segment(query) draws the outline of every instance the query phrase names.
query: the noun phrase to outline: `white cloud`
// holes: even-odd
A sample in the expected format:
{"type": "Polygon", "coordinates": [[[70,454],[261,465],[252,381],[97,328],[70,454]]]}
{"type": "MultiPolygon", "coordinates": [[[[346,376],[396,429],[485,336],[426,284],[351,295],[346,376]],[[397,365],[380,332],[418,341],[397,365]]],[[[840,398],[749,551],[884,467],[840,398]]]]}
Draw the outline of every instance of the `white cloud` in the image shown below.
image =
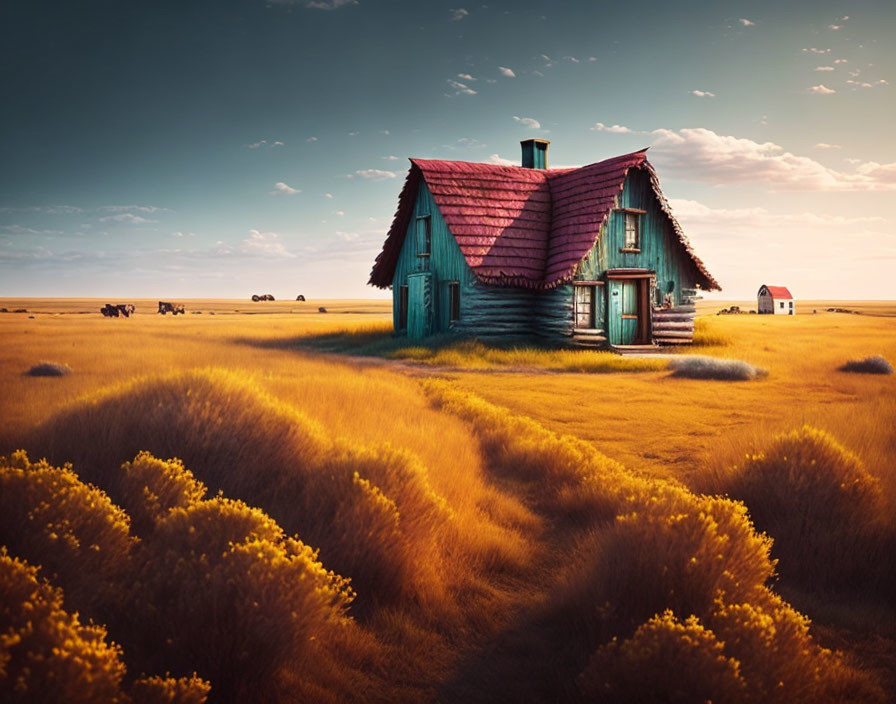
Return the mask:
{"type": "Polygon", "coordinates": [[[457,78],[468,81],[476,81],[477,79],[471,75],[466,73],[459,73],[458,75],[457,73],[457,78]]]}
{"type": "Polygon", "coordinates": [[[352,137],[357,136],[361,133],[358,131],[351,131],[347,133],[347,135],[352,137]]]}
{"type": "Polygon", "coordinates": [[[885,218],[877,216],[857,216],[853,217],[812,212],[794,213],[790,214],[772,213],[762,207],[731,209],[719,209],[709,207],[697,201],[684,199],[669,199],[674,215],[684,224],[709,224],[723,227],[727,233],[735,229],[747,232],[759,229],[799,223],[810,226],[837,227],[852,225],[885,222],[885,218]]]}
{"type": "Polygon", "coordinates": [[[486,163],[505,166],[516,166],[519,164],[511,160],[500,157],[497,153],[491,155],[486,159],[486,163]]]}
{"type": "Polygon", "coordinates": [[[704,97],[711,98],[717,97],[714,93],[708,91],[696,90],[690,90],[689,93],[702,98],[704,97]]]}
{"type": "Polygon", "coordinates": [[[477,91],[471,88],[465,84],[460,82],[453,79],[447,79],[447,82],[451,88],[455,90],[455,95],[476,95],[477,91]]]}
{"type": "Polygon", "coordinates": [[[301,189],[296,189],[290,186],[283,182],[276,182],[274,188],[274,190],[269,193],[272,195],[292,195],[296,194],[301,193],[301,189]]]}
{"type": "Polygon", "coordinates": [[[396,178],[397,174],[391,171],[376,169],[365,169],[361,170],[356,170],[354,174],[350,174],[349,177],[357,176],[363,179],[377,181],[396,178]]]}
{"type": "Polygon", "coordinates": [[[820,72],[824,72],[833,71],[836,69],[832,66],[818,66],[813,70],[820,72]]]}
{"type": "Polygon", "coordinates": [[[619,134],[631,133],[634,131],[627,127],[616,124],[608,126],[601,122],[597,122],[593,127],[589,128],[592,131],[600,131],[619,134]]]}
{"type": "Polygon", "coordinates": [[[744,27],[748,27],[755,26],[755,22],[745,18],[740,18],[739,21],[744,27]]]}
{"type": "Polygon", "coordinates": [[[565,56],[562,58],[576,64],[580,63],[579,59],[573,56],[565,56]]]}
{"type": "MultiPolygon", "coordinates": [[[[358,0],[309,0],[304,3],[305,8],[327,10],[334,10],[346,5],[355,5],[359,4],[358,0]]],[[[292,4],[295,0],[285,0],[286,4],[292,4]]],[[[284,0],[274,0],[274,2],[279,2],[283,4],[284,0]]]]}
{"type": "Polygon", "coordinates": [[[825,143],[823,142],[819,142],[814,145],[816,149],[827,150],[831,150],[842,149],[841,145],[825,143]]]}
{"type": "Polygon", "coordinates": [[[315,136],[310,136],[312,137],[308,137],[305,141],[308,143],[311,143],[319,141],[317,140],[319,139],[315,136]]]}
{"type": "Polygon", "coordinates": [[[122,224],[135,225],[151,224],[159,221],[156,220],[148,219],[129,212],[125,212],[99,218],[99,221],[104,223],[113,222],[122,224]]]}
{"type": "Polygon", "coordinates": [[[345,215],[345,211],[342,210],[338,210],[334,212],[334,214],[341,217],[345,215]]]}
{"type": "Polygon", "coordinates": [[[145,213],[168,212],[173,212],[168,209],[156,206],[130,205],[111,205],[107,206],[102,206],[96,209],[100,212],[124,212],[133,211],[145,213]]]}
{"type": "Polygon", "coordinates": [[[818,84],[820,85],[813,86],[808,89],[812,94],[829,95],[837,92],[835,89],[828,88],[822,84],[818,84]]]}
{"type": "Polygon", "coordinates": [[[664,129],[654,130],[655,139],[652,146],[652,161],[671,171],[677,172],[690,179],[717,184],[761,184],[776,190],[831,191],[896,191],[896,163],[886,164],[871,162],[860,164],[852,174],[829,168],[810,158],[796,155],[771,142],[758,143],[751,140],[721,135],[704,128],[674,130],[664,129]]]}
{"type": "Polygon", "coordinates": [[[280,240],[279,235],[273,232],[269,232],[263,233],[256,229],[249,230],[249,236],[242,241],[239,249],[241,253],[250,255],[279,258],[295,258],[296,255],[288,251],[280,240]]]}
{"type": "Polygon", "coordinates": [[[347,232],[337,231],[336,234],[341,240],[348,242],[357,242],[360,238],[360,234],[356,232],[347,232]]]}
{"type": "Polygon", "coordinates": [[[855,88],[872,88],[876,86],[888,85],[888,81],[881,79],[874,82],[874,83],[866,81],[857,81],[850,79],[846,80],[846,84],[853,86],[855,88]]]}
{"type": "Polygon", "coordinates": [[[250,149],[257,149],[266,146],[270,148],[280,147],[286,144],[282,141],[277,140],[269,142],[268,140],[260,140],[246,145],[245,146],[250,149]]]}
{"type": "Polygon", "coordinates": [[[389,155],[387,156],[381,157],[381,159],[389,161],[396,161],[400,160],[400,157],[393,155],[389,155]]]}
{"type": "Polygon", "coordinates": [[[803,48],[802,51],[803,53],[822,54],[830,53],[831,49],[830,48],[822,49],[811,47],[809,48],[803,48]]]}
{"type": "Polygon", "coordinates": [[[501,75],[511,78],[517,77],[515,73],[512,69],[506,67],[498,66],[501,75]]]}
{"type": "Polygon", "coordinates": [[[598,60],[597,58],[593,56],[589,56],[588,59],[589,62],[595,62],[598,60]]]}
{"type": "Polygon", "coordinates": [[[463,8],[459,8],[455,9],[448,9],[451,14],[451,21],[458,21],[462,20],[469,15],[469,11],[463,8]]]}
{"type": "Polygon", "coordinates": [[[379,133],[387,136],[390,135],[390,130],[386,129],[382,130],[379,130],[379,133]]]}
{"type": "Polygon", "coordinates": [[[836,31],[842,28],[842,25],[831,24],[827,26],[829,27],[828,28],[833,31],[836,31]]]}
{"type": "Polygon", "coordinates": [[[513,120],[528,127],[533,129],[537,129],[541,128],[541,124],[533,118],[529,117],[523,117],[513,116],[513,120]]]}
{"type": "Polygon", "coordinates": [[[328,199],[333,199],[333,194],[329,193],[325,193],[325,197],[328,199]]]}
{"type": "Polygon", "coordinates": [[[835,59],[833,63],[836,64],[843,64],[848,63],[848,59],[838,58],[839,59],[835,59]]]}

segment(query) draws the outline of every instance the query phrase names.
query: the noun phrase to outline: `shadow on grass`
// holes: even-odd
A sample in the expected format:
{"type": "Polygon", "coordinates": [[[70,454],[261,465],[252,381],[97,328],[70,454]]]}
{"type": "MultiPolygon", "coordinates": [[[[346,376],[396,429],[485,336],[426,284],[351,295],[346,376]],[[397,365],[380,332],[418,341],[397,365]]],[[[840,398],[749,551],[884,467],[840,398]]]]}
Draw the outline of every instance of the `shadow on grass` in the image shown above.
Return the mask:
{"type": "Polygon", "coordinates": [[[377,326],[354,330],[339,330],[274,340],[238,339],[234,342],[267,349],[281,349],[326,354],[335,354],[357,358],[368,357],[440,368],[473,370],[542,371],[588,373],[658,371],[666,368],[666,360],[625,358],[613,352],[570,348],[554,343],[529,337],[511,337],[485,340],[448,334],[431,335],[424,340],[409,340],[402,336],[393,336],[390,328],[377,326]]]}

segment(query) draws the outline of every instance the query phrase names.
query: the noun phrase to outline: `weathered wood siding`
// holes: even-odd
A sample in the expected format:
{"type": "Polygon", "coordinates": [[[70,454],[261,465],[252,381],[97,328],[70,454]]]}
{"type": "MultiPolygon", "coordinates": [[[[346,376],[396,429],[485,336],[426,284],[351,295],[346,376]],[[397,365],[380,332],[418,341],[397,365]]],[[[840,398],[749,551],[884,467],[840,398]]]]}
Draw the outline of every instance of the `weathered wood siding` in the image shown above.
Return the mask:
{"type": "MultiPolygon", "coordinates": [[[[602,228],[597,244],[584,259],[574,279],[581,281],[607,280],[606,271],[612,269],[643,269],[655,275],[656,287],[649,292],[653,306],[662,306],[665,294],[671,294],[672,307],[690,307],[697,277],[696,267],[675,233],[671,223],[661,208],[652,188],[648,174],[639,170],[633,170],[628,173],[622,192],[617,198],[616,207],[647,211],[640,216],[639,252],[623,252],[625,240],[625,213],[620,210],[613,210],[602,228]]],[[[608,330],[612,324],[608,319],[609,304],[598,307],[599,317],[595,322],[596,327],[608,330]]],[[[607,285],[604,290],[597,289],[597,295],[611,296],[613,287],[607,285]]],[[[693,333],[693,314],[691,311],[689,329],[693,333]]],[[[659,334],[653,334],[654,339],[664,337],[659,334]]]]}
{"type": "MultiPolygon", "coordinates": [[[[589,343],[589,336],[575,333],[575,287],[568,283],[546,291],[481,284],[475,277],[448,228],[426,184],[421,182],[393,279],[393,313],[395,330],[399,331],[399,286],[408,285],[408,277],[425,272],[429,274],[424,296],[409,296],[408,333],[410,337],[450,331],[469,336],[536,335],[557,342],[589,343]],[[417,218],[427,215],[431,217],[431,239],[430,256],[418,256],[417,218]],[[449,285],[452,281],[460,283],[460,319],[451,323],[449,285]],[[414,307],[423,305],[428,309],[417,311],[414,307]]],[[[577,281],[608,281],[607,269],[641,269],[655,274],[656,287],[650,290],[654,338],[660,341],[690,341],[693,329],[693,292],[698,272],[653,193],[648,174],[632,169],[617,200],[617,207],[647,211],[640,217],[639,252],[623,252],[625,233],[624,212],[617,210],[611,212],[596,244],[581,263],[575,277],[577,281]],[[665,294],[671,294],[671,318],[660,309],[665,294]]],[[[595,333],[606,334],[610,327],[608,298],[613,287],[608,285],[595,288],[595,333]]],[[[597,342],[605,338],[590,336],[597,342]]]]}
{"type": "Polygon", "coordinates": [[[409,296],[408,321],[425,319],[429,322],[415,324],[412,331],[409,321],[408,336],[419,337],[419,331],[428,330],[425,334],[443,332],[450,329],[450,300],[448,286],[450,282],[459,282],[461,286],[461,318],[472,306],[465,299],[464,292],[472,283],[475,278],[439,211],[426,184],[421,182],[393,279],[393,313],[394,329],[399,333],[399,286],[408,285],[408,277],[420,273],[429,272],[427,310],[416,310],[421,304],[421,298],[409,296]],[[430,256],[418,256],[419,243],[416,236],[417,218],[429,215],[431,219],[430,256]]]}

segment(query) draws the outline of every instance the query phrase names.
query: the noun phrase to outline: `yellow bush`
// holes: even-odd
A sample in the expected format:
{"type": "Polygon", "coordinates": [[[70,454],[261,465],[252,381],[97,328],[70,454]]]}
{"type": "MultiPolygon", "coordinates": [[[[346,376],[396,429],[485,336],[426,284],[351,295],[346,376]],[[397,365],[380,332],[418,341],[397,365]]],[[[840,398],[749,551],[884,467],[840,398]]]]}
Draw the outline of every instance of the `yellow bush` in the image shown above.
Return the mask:
{"type": "Polygon", "coordinates": [[[195,675],[178,679],[170,677],[144,677],[135,681],[130,688],[130,693],[133,704],[203,704],[210,690],[210,685],[195,675]]]}
{"type": "Polygon", "coordinates": [[[757,527],[773,537],[782,576],[814,590],[838,589],[886,592],[896,566],[896,559],[887,543],[893,540],[892,529],[887,528],[887,517],[879,481],[867,471],[859,458],[841,445],[829,433],[809,427],[776,436],[764,452],[748,456],[741,466],[733,468],[715,488],[745,502],[757,527]]]}
{"type": "Polygon", "coordinates": [[[122,465],[117,494],[123,507],[131,518],[133,530],[139,536],[144,536],[151,532],[157,520],[163,519],[172,508],[184,508],[195,502],[202,500],[206,493],[206,488],[178,459],[163,460],[155,458],[149,452],[140,452],[133,461],[122,465]]]}
{"type": "Polygon", "coordinates": [[[749,603],[724,604],[720,598],[706,622],[724,644],[725,653],[740,662],[742,675],[747,685],[748,701],[766,704],[787,704],[800,701],[823,702],[882,702],[885,698],[881,690],[865,675],[848,667],[839,655],[818,646],[809,635],[809,620],[776,595],[764,588],[756,591],[749,603]]]}
{"type": "Polygon", "coordinates": [[[408,454],[385,446],[369,448],[352,446],[335,438],[303,414],[260,391],[251,381],[232,373],[210,370],[149,378],[108,390],[78,402],[35,431],[31,444],[50,456],[72,459],[86,477],[104,488],[134,511],[142,527],[148,519],[134,494],[137,490],[155,512],[175,500],[184,501],[199,494],[202,485],[260,507],[286,529],[319,548],[329,566],[352,579],[359,596],[356,608],[367,611],[375,603],[393,602],[416,589],[441,589],[439,579],[412,579],[423,556],[433,565],[439,564],[437,551],[433,550],[436,528],[450,514],[429,485],[425,468],[408,454]],[[139,458],[121,474],[120,464],[145,450],[157,457],[179,457],[202,484],[196,484],[173,465],[155,465],[139,458]],[[150,487],[133,486],[132,475],[157,473],[150,487]],[[391,502],[383,505],[373,487],[391,502]],[[82,442],[85,437],[102,438],[102,442],[82,442]],[[356,472],[368,485],[355,481],[356,472]]]}
{"type": "Polygon", "coordinates": [[[69,465],[57,469],[44,461],[32,463],[24,452],[16,452],[10,457],[0,457],[0,539],[10,552],[41,568],[41,574],[62,587],[66,594],[67,604],[92,617],[102,617],[103,608],[117,600],[118,584],[129,568],[131,552],[136,541],[130,536],[128,516],[101,491],[80,481],[69,465]]]}
{"type": "Polygon", "coordinates": [[[0,549],[0,699],[6,702],[27,702],[37,704],[93,704],[97,702],[125,702],[121,687],[125,671],[118,647],[106,642],[106,631],[100,626],[81,625],[77,615],[63,609],[61,591],[38,579],[36,569],[8,555],[4,549],[0,549]]]}
{"type": "Polygon", "coordinates": [[[279,686],[279,673],[285,665],[298,668],[313,680],[316,657],[325,657],[318,645],[326,642],[329,631],[350,626],[344,614],[352,595],[347,581],[323,568],[315,552],[301,542],[287,537],[272,519],[243,503],[219,497],[172,510],[156,524],[156,530],[144,545],[143,564],[135,594],[134,627],[154,669],[178,672],[195,671],[211,682],[215,701],[272,700],[279,686]]]}
{"type": "Polygon", "coordinates": [[[737,660],[727,655],[723,645],[712,631],[708,630],[693,615],[682,622],[668,610],[640,626],[632,637],[621,642],[616,639],[598,649],[577,681],[587,701],[610,702],[719,702],[732,703],[745,701],[746,685],[737,660]]]}

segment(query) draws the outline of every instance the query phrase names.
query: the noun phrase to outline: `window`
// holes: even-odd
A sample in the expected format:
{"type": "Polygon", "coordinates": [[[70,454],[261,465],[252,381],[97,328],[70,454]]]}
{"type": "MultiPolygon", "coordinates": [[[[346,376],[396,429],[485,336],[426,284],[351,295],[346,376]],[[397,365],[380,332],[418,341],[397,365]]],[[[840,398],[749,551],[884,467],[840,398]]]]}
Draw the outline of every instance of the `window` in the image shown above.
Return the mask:
{"type": "Polygon", "coordinates": [[[779,302],[779,306],[782,310],[785,306],[785,305],[784,301],[780,301],[782,302],[779,302]]]}
{"type": "Polygon", "coordinates": [[[451,323],[460,319],[460,286],[459,282],[448,282],[449,306],[449,320],[451,323]]]}
{"type": "Polygon", "coordinates": [[[431,216],[427,215],[426,216],[418,217],[416,221],[417,247],[417,256],[429,256],[431,252],[431,216]]]}
{"type": "Polygon", "coordinates": [[[624,217],[625,234],[624,249],[638,249],[640,245],[640,214],[631,212],[625,212],[624,217]]]}
{"type": "Polygon", "coordinates": [[[594,314],[595,310],[595,286],[591,285],[575,285],[575,328],[595,328],[594,314]]]}
{"type": "Polygon", "coordinates": [[[407,330],[408,312],[408,285],[401,285],[399,288],[399,330],[407,330]]]}

